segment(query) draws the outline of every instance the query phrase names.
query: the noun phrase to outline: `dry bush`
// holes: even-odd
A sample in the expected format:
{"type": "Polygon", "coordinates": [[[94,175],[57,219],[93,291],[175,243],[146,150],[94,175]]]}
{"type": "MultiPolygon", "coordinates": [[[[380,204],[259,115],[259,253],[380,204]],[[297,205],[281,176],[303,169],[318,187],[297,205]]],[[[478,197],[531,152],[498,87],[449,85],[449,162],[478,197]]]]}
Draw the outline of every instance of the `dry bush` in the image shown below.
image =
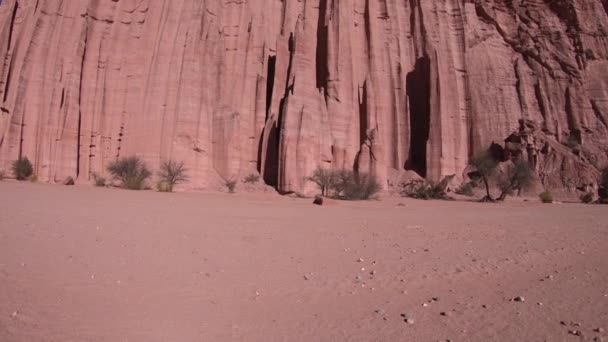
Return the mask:
{"type": "Polygon", "coordinates": [[[247,176],[246,176],[244,180],[245,183],[249,183],[252,184],[257,183],[260,179],[260,175],[256,174],[251,174],[247,176]]]}
{"type": "Polygon", "coordinates": [[[381,186],[376,177],[365,173],[361,173],[357,174],[353,171],[344,169],[338,170],[330,170],[317,168],[308,179],[316,184],[321,190],[322,196],[338,198],[349,200],[366,200],[371,198],[381,190],[381,186]]]}
{"type": "Polygon", "coordinates": [[[534,183],[534,174],[528,163],[524,161],[516,161],[508,166],[506,172],[497,176],[497,183],[502,192],[498,200],[502,201],[506,199],[507,195],[511,194],[515,191],[529,189],[534,183]]]}
{"type": "Polygon", "coordinates": [[[121,181],[123,187],[132,190],[140,190],[144,188],[145,182],[151,175],[151,173],[144,162],[138,156],[132,156],[119,159],[113,162],[108,166],[108,170],[112,175],[115,178],[121,181]]]}
{"type": "Polygon", "coordinates": [[[174,186],[181,183],[187,182],[189,178],[187,175],[187,170],[184,165],[184,162],[177,162],[170,160],[168,161],[164,161],[161,165],[159,173],[158,171],[159,182],[157,185],[158,190],[162,192],[173,192],[174,186]]]}
{"type": "Polygon", "coordinates": [[[594,194],[591,192],[586,192],[580,196],[580,199],[582,203],[589,204],[593,203],[594,199],[594,194]]]}
{"type": "Polygon", "coordinates": [[[227,180],[225,183],[225,185],[230,193],[235,193],[236,191],[236,186],[237,182],[233,180],[227,180]]]}
{"type": "Polygon", "coordinates": [[[539,197],[542,203],[550,204],[551,203],[554,201],[552,193],[548,190],[546,190],[539,194],[539,197]]]}
{"type": "Polygon", "coordinates": [[[405,186],[402,195],[407,197],[424,200],[439,199],[447,200],[448,199],[447,193],[444,186],[440,183],[435,182],[431,181],[424,180],[418,181],[405,186]]]}
{"type": "Polygon", "coordinates": [[[474,196],[474,189],[475,189],[477,185],[475,182],[472,181],[461,184],[455,191],[455,193],[461,195],[470,197],[474,196]]]}
{"type": "Polygon", "coordinates": [[[21,181],[30,179],[33,175],[33,167],[31,163],[27,157],[23,157],[16,160],[12,162],[12,170],[13,174],[16,179],[21,181]]]}
{"type": "Polygon", "coordinates": [[[95,173],[93,173],[93,177],[95,186],[100,187],[105,187],[107,182],[106,183],[106,178],[102,177],[95,173]]]}

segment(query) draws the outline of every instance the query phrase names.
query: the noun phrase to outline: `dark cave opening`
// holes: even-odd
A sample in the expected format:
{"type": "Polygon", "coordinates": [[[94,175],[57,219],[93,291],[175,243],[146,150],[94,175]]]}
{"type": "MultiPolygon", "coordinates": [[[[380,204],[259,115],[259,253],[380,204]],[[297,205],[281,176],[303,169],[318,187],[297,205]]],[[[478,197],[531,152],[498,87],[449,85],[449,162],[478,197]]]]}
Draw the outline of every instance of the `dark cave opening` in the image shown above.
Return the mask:
{"type": "Polygon", "coordinates": [[[407,95],[409,100],[410,133],[410,149],[409,158],[406,164],[406,169],[416,171],[421,177],[426,177],[427,173],[427,144],[430,134],[430,102],[431,88],[430,59],[425,56],[420,58],[416,61],[414,70],[407,75],[406,82],[407,95]]]}
{"type": "Polygon", "coordinates": [[[361,147],[365,142],[367,138],[368,122],[368,102],[367,85],[365,82],[362,89],[362,93],[360,93],[359,104],[359,118],[360,130],[359,134],[361,147]]]}
{"type": "Polygon", "coordinates": [[[267,83],[266,92],[266,121],[270,114],[270,109],[272,104],[272,100],[274,89],[275,76],[276,68],[276,56],[269,56],[268,59],[267,83]]]}
{"type": "Polygon", "coordinates": [[[317,29],[316,63],[316,87],[326,89],[329,71],[328,70],[327,62],[328,52],[328,28],[325,23],[327,6],[327,0],[319,0],[319,15],[317,29]]]}

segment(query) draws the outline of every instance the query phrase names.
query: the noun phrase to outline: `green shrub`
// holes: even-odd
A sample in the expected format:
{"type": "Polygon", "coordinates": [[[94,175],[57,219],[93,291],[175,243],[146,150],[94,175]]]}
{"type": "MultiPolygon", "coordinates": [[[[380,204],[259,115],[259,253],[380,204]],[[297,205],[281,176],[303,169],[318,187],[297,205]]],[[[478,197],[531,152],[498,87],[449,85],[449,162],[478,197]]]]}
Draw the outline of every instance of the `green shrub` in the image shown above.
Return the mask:
{"type": "Polygon", "coordinates": [[[33,176],[33,167],[31,163],[27,157],[23,157],[16,160],[12,162],[12,168],[13,174],[16,179],[21,181],[26,180],[33,176]]]}
{"type": "Polygon", "coordinates": [[[553,196],[551,192],[547,190],[546,190],[539,194],[539,197],[542,203],[553,203],[553,196]]]}
{"type": "Polygon", "coordinates": [[[235,193],[236,187],[237,182],[233,180],[229,180],[225,182],[225,186],[226,186],[230,194],[231,193],[235,193]]]}
{"type": "Polygon", "coordinates": [[[161,165],[160,171],[158,172],[159,182],[157,185],[158,190],[162,192],[172,192],[175,185],[182,183],[187,182],[189,178],[186,174],[187,170],[184,165],[184,162],[175,162],[170,160],[168,161],[164,161],[161,165]],[[162,182],[163,186],[159,186],[162,182]]]}
{"type": "Polygon", "coordinates": [[[477,185],[476,183],[471,181],[471,182],[464,183],[459,186],[455,191],[456,194],[462,195],[470,197],[474,196],[474,189],[475,189],[477,185]]]}
{"type": "Polygon", "coordinates": [[[589,204],[593,202],[594,200],[594,195],[592,192],[589,192],[582,194],[580,197],[581,202],[587,204],[589,204]]]}
{"type": "Polygon", "coordinates": [[[115,178],[121,181],[123,188],[134,190],[140,190],[144,188],[145,182],[151,175],[151,173],[143,161],[138,156],[132,156],[119,159],[113,162],[108,166],[108,170],[112,175],[115,178]]]}

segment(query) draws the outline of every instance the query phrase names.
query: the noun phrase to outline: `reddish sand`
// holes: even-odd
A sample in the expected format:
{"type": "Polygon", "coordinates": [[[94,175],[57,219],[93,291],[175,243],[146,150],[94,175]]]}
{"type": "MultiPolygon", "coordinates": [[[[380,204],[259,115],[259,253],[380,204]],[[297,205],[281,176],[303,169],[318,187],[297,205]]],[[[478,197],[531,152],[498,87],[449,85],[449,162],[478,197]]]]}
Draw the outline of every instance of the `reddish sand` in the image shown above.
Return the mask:
{"type": "Polygon", "coordinates": [[[419,201],[399,199],[365,202],[342,202],[324,207],[312,206],[311,201],[273,195],[135,192],[79,186],[69,187],[0,181],[0,341],[438,341],[574,341],[582,339],[568,332],[581,331],[584,341],[608,334],[593,329],[608,329],[608,206],[569,204],[543,205],[539,203],[514,201],[498,205],[461,202],[419,201]],[[407,314],[414,324],[405,323],[402,314],[407,314]],[[511,301],[521,295],[525,302],[511,301]]]}

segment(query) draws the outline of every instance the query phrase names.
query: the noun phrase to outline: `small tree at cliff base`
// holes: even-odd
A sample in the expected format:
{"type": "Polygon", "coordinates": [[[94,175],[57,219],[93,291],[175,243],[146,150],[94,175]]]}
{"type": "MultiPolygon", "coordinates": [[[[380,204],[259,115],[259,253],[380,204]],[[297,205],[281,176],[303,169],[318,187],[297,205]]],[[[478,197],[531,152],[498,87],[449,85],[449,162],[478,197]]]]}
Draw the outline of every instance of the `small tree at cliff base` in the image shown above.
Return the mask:
{"type": "Polygon", "coordinates": [[[485,202],[493,202],[495,201],[490,192],[490,186],[489,181],[494,175],[499,164],[499,162],[489,151],[485,151],[478,154],[472,158],[470,163],[475,169],[475,176],[480,178],[483,182],[485,186],[486,192],[486,196],[480,201],[485,202]]]}
{"type": "Polygon", "coordinates": [[[497,184],[501,190],[501,194],[497,200],[501,201],[505,200],[507,196],[516,191],[528,189],[534,184],[534,177],[533,172],[529,165],[526,161],[517,161],[507,166],[505,172],[498,175],[497,178],[497,184]]]}
{"type": "Polygon", "coordinates": [[[160,171],[158,172],[159,182],[160,182],[158,187],[159,191],[166,192],[173,192],[174,186],[181,183],[187,182],[190,179],[187,175],[187,170],[184,165],[184,162],[177,162],[170,160],[163,162],[160,167],[160,171]]]}

